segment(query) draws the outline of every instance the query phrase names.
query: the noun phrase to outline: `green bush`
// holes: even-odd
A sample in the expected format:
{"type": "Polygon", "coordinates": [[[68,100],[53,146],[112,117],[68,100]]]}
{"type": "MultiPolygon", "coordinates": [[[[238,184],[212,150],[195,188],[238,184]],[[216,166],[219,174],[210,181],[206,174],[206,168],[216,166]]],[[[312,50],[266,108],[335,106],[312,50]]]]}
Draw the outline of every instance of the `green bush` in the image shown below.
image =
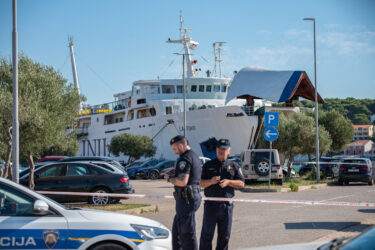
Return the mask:
{"type": "Polygon", "coordinates": [[[293,182],[289,184],[289,186],[292,192],[297,192],[298,190],[298,185],[295,183],[293,182]]]}
{"type": "MultiPolygon", "coordinates": [[[[316,171],[310,171],[306,176],[304,179],[307,180],[316,180],[317,178],[316,171]]],[[[324,175],[323,171],[320,171],[320,179],[325,179],[325,175],[324,175]]]]}

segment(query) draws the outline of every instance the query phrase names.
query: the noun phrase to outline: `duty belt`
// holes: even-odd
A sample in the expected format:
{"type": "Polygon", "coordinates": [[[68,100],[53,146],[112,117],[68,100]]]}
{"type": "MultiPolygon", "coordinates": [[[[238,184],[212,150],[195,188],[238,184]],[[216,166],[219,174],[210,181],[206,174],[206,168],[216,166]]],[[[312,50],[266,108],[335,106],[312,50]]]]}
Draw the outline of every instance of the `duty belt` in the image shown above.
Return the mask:
{"type": "Polygon", "coordinates": [[[198,186],[188,185],[184,187],[175,187],[175,191],[173,194],[175,198],[178,197],[182,198],[183,199],[188,203],[190,202],[188,201],[194,199],[194,194],[200,193],[200,187],[198,186]]]}

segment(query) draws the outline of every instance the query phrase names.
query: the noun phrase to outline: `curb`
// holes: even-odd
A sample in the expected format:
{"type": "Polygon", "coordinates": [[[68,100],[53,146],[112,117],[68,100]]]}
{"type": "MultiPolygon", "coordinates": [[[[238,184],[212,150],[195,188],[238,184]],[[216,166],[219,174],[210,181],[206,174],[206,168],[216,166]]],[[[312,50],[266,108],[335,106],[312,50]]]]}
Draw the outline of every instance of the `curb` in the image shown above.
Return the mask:
{"type": "MultiPolygon", "coordinates": [[[[291,189],[289,188],[270,188],[272,189],[264,188],[259,189],[257,188],[244,188],[239,191],[246,193],[256,193],[273,192],[277,192],[284,193],[291,192],[291,189]]],[[[319,189],[328,187],[328,184],[326,183],[322,183],[324,184],[317,184],[302,186],[298,186],[298,191],[302,191],[314,189],[319,189]]]]}

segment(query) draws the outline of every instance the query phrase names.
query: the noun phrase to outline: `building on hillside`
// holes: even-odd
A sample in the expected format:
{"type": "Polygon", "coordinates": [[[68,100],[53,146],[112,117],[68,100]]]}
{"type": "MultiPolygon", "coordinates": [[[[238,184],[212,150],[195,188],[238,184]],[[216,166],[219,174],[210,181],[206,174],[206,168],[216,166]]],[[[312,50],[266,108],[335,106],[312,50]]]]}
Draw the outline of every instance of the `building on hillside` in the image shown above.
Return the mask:
{"type": "Polygon", "coordinates": [[[355,134],[354,135],[353,141],[363,140],[367,140],[371,137],[373,136],[374,130],[374,126],[372,125],[353,125],[355,134]]]}
{"type": "Polygon", "coordinates": [[[371,158],[375,157],[375,144],[373,141],[369,140],[357,140],[359,141],[355,141],[347,145],[347,149],[345,151],[345,155],[358,155],[358,156],[371,158]]]}

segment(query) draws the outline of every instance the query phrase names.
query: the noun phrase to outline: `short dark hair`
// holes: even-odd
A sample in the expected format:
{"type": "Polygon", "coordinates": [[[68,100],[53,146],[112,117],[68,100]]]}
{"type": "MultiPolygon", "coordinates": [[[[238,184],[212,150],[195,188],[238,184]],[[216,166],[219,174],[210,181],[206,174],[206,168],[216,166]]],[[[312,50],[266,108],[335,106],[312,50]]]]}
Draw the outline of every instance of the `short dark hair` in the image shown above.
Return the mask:
{"type": "Polygon", "coordinates": [[[170,140],[170,145],[175,144],[175,143],[187,145],[188,144],[187,140],[184,136],[180,135],[178,135],[174,137],[170,140]]]}

